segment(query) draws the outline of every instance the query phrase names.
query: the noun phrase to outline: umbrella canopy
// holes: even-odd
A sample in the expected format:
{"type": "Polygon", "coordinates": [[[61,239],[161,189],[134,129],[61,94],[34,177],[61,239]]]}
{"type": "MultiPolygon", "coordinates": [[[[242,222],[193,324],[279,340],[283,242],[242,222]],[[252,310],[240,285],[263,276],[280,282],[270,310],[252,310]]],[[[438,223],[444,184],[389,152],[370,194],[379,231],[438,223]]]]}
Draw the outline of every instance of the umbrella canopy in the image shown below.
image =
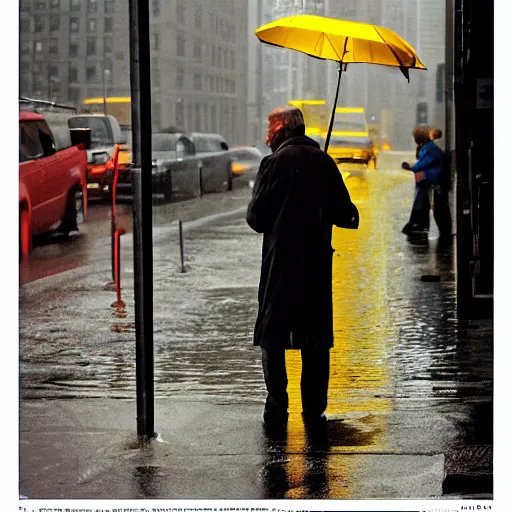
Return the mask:
{"type": "Polygon", "coordinates": [[[297,15],[289,17],[282,18],[258,28],[254,33],[262,42],[280,47],[296,50],[316,58],[336,61],[340,63],[338,83],[331,121],[327,136],[325,150],[327,151],[334,116],[343,64],[356,63],[367,63],[398,67],[408,80],[410,68],[426,70],[412,46],[391,30],[370,24],[311,15],[297,15]]]}

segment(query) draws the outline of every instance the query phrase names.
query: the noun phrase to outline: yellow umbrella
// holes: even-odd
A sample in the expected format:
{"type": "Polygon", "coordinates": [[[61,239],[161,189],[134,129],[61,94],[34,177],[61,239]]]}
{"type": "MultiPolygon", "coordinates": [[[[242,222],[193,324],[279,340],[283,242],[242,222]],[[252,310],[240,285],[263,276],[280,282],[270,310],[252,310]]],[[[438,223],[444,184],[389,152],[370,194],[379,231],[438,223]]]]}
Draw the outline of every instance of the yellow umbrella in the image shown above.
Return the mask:
{"type": "Polygon", "coordinates": [[[327,151],[333,124],[341,77],[344,65],[351,63],[367,63],[398,67],[409,81],[409,68],[426,70],[412,46],[391,30],[375,25],[311,15],[298,15],[289,17],[282,18],[258,28],[255,32],[256,36],[263,42],[280,47],[296,50],[316,58],[336,61],[340,63],[337,89],[324,151],[327,151]]]}

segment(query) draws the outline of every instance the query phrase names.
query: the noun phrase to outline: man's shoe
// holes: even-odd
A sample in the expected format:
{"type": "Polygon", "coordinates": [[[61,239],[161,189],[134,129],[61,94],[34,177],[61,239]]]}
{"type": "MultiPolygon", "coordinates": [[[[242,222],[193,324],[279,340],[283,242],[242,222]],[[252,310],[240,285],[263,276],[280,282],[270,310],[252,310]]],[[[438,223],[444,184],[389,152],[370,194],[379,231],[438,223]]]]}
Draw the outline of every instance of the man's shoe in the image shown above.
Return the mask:
{"type": "Polygon", "coordinates": [[[317,413],[312,413],[305,411],[306,412],[302,412],[303,420],[306,425],[311,426],[317,426],[326,425],[328,420],[326,416],[323,412],[319,414],[317,413]]]}
{"type": "Polygon", "coordinates": [[[263,419],[264,423],[268,426],[286,426],[288,421],[288,412],[284,411],[276,410],[271,410],[265,409],[263,415],[263,419]]]}
{"type": "Polygon", "coordinates": [[[411,233],[411,231],[412,229],[410,224],[408,222],[402,229],[402,233],[407,234],[411,233]]]}

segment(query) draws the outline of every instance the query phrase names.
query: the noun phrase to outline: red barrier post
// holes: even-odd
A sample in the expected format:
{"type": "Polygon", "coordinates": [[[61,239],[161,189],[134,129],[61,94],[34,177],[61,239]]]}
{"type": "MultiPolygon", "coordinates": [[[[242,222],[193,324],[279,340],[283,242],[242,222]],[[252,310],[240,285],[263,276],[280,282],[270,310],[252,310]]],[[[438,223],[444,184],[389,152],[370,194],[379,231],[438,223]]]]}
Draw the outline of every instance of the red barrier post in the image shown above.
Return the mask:
{"type": "Polygon", "coordinates": [[[114,239],[114,263],[114,278],[116,289],[117,298],[117,302],[113,303],[111,307],[122,308],[126,305],[121,298],[121,272],[120,249],[120,236],[125,233],[125,229],[121,228],[116,229],[114,239]]]}
{"type": "Polygon", "coordinates": [[[113,159],[113,168],[112,191],[112,202],[111,225],[111,253],[112,275],[112,279],[114,283],[116,282],[115,273],[115,233],[117,228],[116,221],[116,193],[118,177],[119,167],[119,145],[116,145],[115,147],[113,159]]]}

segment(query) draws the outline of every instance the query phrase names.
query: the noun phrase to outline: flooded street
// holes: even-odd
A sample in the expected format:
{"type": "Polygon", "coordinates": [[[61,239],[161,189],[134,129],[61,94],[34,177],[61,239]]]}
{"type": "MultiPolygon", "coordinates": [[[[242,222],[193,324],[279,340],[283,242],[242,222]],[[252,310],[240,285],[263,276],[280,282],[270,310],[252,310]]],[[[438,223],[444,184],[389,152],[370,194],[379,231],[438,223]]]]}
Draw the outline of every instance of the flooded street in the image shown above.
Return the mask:
{"type": "MultiPolygon", "coordinates": [[[[163,420],[173,409],[193,402],[197,415],[206,407],[228,407],[232,412],[251,407],[251,414],[236,421],[248,423],[237,435],[222,427],[222,416],[210,416],[196,435],[203,436],[203,427],[214,433],[191,444],[194,451],[204,443],[212,450],[235,435],[234,451],[267,454],[254,467],[259,485],[229,494],[236,497],[307,498],[413,497],[441,495],[440,484],[420,485],[424,477],[436,483],[443,473],[443,454],[462,445],[492,445],[492,329],[457,320],[453,248],[439,245],[434,221],[429,239],[409,240],[399,231],[408,218],[414,187],[409,174],[401,171],[351,171],[343,176],[362,219],[358,231],[334,229],[333,297],[335,340],[331,356],[327,438],[312,438],[302,424],[300,393],[300,351],[287,351],[290,411],[287,433],[276,438],[256,434],[266,393],[262,374],[259,349],[251,344],[256,311],[262,235],[255,234],[245,223],[245,208],[250,197],[250,188],[206,197],[203,214],[214,216],[203,220],[193,212],[193,202],[173,205],[172,223],[164,223],[161,211],[155,215],[154,239],[154,320],[156,428],[186,455],[190,445],[178,443],[185,434],[182,417],[163,420]],[[184,273],[181,267],[177,218],[184,218],[184,273]],[[389,488],[379,486],[374,475],[389,475],[389,488]],[[402,481],[404,471],[422,476],[402,481]],[[219,216],[223,208],[234,213],[219,216]]],[[[110,280],[110,239],[97,237],[94,251],[82,254],[89,264],[20,287],[20,395],[22,402],[37,408],[43,401],[62,403],[81,415],[96,403],[119,403],[135,399],[135,345],[133,287],[133,251],[131,234],[122,237],[122,294],[126,307],[121,313],[111,306],[116,294],[104,287],[110,280]]],[[[173,476],[166,461],[155,451],[155,461],[138,465],[156,467],[162,479],[173,476]]],[[[118,454],[102,458],[101,467],[116,465],[118,454]]],[[[175,497],[203,497],[199,488],[194,495],[176,491],[175,497]]],[[[119,491],[116,496],[132,496],[131,491],[119,491]]]]}
{"type": "MultiPolygon", "coordinates": [[[[328,414],[341,414],[388,410],[396,405],[395,399],[421,401],[424,407],[463,398],[466,394],[488,395],[492,386],[472,388],[472,379],[488,375],[491,363],[464,349],[465,328],[459,326],[455,312],[455,288],[452,254],[448,248],[438,248],[434,225],[430,239],[413,245],[399,231],[407,217],[413,188],[407,173],[388,171],[355,171],[345,181],[361,213],[361,223],[358,231],[334,229],[333,303],[334,307],[335,346],[333,350],[328,414]],[[443,275],[440,282],[421,281],[423,275],[443,275]]],[[[156,227],[154,239],[154,300],[156,396],[182,394],[236,401],[261,401],[264,394],[258,350],[252,347],[252,330],[255,318],[261,237],[249,229],[242,213],[234,218],[185,231],[185,273],[181,273],[177,228],[156,227]]],[[[98,248],[96,256],[89,253],[86,260],[98,263],[81,279],[65,280],[58,291],[41,284],[42,293],[21,290],[21,391],[25,397],[92,396],[132,397],[134,393],[134,346],[131,244],[131,235],[124,235],[123,240],[123,285],[127,306],[125,319],[113,316],[111,295],[100,289],[109,279],[108,243],[98,248]],[[97,275],[90,271],[99,268],[97,275]]],[[[291,412],[299,411],[300,353],[289,352],[291,412]]],[[[251,191],[240,190],[237,202],[242,206],[251,191]]]]}

